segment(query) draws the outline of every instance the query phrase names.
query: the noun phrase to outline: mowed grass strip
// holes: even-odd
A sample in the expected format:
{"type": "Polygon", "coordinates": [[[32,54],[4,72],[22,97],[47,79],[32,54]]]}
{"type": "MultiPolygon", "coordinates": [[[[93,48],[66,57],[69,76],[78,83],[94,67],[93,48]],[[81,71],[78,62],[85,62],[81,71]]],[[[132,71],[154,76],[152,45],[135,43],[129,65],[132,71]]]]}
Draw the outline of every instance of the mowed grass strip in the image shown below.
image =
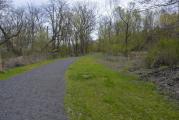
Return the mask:
{"type": "Polygon", "coordinates": [[[55,61],[56,60],[45,60],[37,63],[24,66],[20,67],[13,68],[1,73],[0,74],[0,80],[6,80],[15,76],[19,74],[24,73],[38,67],[51,63],[55,61]]]}
{"type": "Polygon", "coordinates": [[[67,78],[67,94],[65,100],[66,109],[71,120],[179,120],[179,110],[176,104],[169,102],[156,92],[156,88],[152,83],[148,83],[140,81],[136,78],[132,76],[124,75],[121,73],[113,71],[103,65],[96,62],[95,58],[89,57],[83,57],[75,63],[71,65],[66,74],[67,78]]]}

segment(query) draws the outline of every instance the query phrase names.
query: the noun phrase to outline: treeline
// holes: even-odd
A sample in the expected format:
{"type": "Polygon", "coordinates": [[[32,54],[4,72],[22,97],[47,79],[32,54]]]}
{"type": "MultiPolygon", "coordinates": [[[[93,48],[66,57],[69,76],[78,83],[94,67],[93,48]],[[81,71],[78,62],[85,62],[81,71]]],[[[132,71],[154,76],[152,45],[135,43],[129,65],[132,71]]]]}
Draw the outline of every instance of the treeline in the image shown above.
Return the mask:
{"type": "Polygon", "coordinates": [[[133,51],[147,51],[146,64],[149,67],[157,67],[162,65],[166,65],[173,66],[178,64],[179,60],[179,11],[178,13],[179,7],[179,0],[173,0],[171,1],[167,0],[163,1],[145,0],[130,3],[127,8],[123,8],[118,6],[114,8],[112,14],[106,16],[102,18],[100,22],[100,26],[98,32],[99,36],[99,40],[97,42],[97,50],[106,53],[116,55],[123,54],[126,56],[133,51]],[[143,5],[146,8],[141,9],[143,5]]]}
{"type": "Polygon", "coordinates": [[[72,6],[67,3],[66,1],[62,0],[50,0],[46,5],[42,6],[35,6],[32,4],[27,4],[26,7],[20,7],[16,8],[12,6],[8,0],[0,0],[0,52],[2,58],[7,58],[16,56],[20,56],[36,54],[44,54],[57,55],[55,54],[64,55],[76,55],[74,56],[85,54],[89,52],[88,48],[91,43],[92,37],[91,39],[91,34],[95,27],[95,12],[93,7],[84,3],[77,3],[72,6]]]}
{"type": "MultiPolygon", "coordinates": [[[[42,55],[49,56],[57,56],[59,55],[64,56],[68,55],[73,56],[83,55],[90,52],[103,52],[109,54],[118,55],[122,53],[126,56],[133,51],[147,51],[146,62],[147,66],[152,67],[163,65],[171,65],[169,66],[177,65],[179,60],[179,0],[161,0],[157,1],[151,0],[138,0],[129,4],[127,8],[124,8],[117,6],[116,1],[112,10],[108,11],[103,11],[110,14],[100,16],[100,20],[96,22],[98,19],[95,10],[91,5],[80,2],[74,4],[70,4],[63,0],[50,0],[45,6],[35,6],[32,4],[28,4],[24,7],[13,8],[9,0],[0,0],[0,58],[6,59],[18,56],[42,55]],[[93,41],[91,36],[97,26],[99,26],[98,33],[98,41],[93,41]]],[[[110,5],[113,6],[112,2],[110,5]]]]}

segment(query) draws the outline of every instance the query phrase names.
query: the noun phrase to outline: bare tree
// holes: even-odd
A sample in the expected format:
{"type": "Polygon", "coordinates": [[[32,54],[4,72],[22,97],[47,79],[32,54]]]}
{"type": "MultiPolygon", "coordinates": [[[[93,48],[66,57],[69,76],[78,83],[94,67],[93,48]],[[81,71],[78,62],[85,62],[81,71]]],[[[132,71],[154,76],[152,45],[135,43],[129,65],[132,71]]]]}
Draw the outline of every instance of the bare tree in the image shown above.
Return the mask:
{"type": "Polygon", "coordinates": [[[123,22],[125,25],[125,55],[129,54],[128,53],[128,42],[130,35],[130,31],[129,30],[131,26],[132,14],[134,10],[134,6],[135,4],[134,3],[130,3],[129,8],[126,10],[128,11],[126,11],[120,7],[119,6],[116,10],[117,15],[118,14],[120,18],[123,22]]]}
{"type": "Polygon", "coordinates": [[[83,54],[87,53],[88,51],[88,46],[90,38],[90,35],[94,28],[95,24],[95,17],[94,10],[85,4],[77,4],[77,5],[74,9],[75,13],[74,14],[73,23],[75,34],[76,38],[75,36],[76,42],[76,48],[79,44],[80,46],[80,53],[83,54]]]}
{"type": "Polygon", "coordinates": [[[66,10],[67,6],[66,2],[65,2],[61,0],[51,0],[51,3],[45,8],[46,14],[48,18],[48,21],[50,25],[52,33],[52,37],[50,43],[49,41],[49,45],[51,42],[53,45],[53,50],[57,50],[59,48],[60,44],[60,39],[62,32],[62,26],[64,18],[65,8],[66,10]]]}
{"type": "Polygon", "coordinates": [[[8,13],[2,16],[4,17],[0,19],[0,29],[3,35],[3,38],[5,39],[1,40],[0,45],[4,44],[8,42],[10,43],[8,44],[11,44],[10,40],[11,40],[15,37],[17,37],[20,33],[22,29],[23,25],[23,22],[24,10],[20,9],[13,9],[15,10],[11,10],[7,12],[8,13]]]}
{"type": "Polygon", "coordinates": [[[28,8],[25,13],[25,24],[24,26],[26,30],[26,34],[28,42],[32,49],[33,50],[34,43],[36,36],[36,35],[40,30],[43,26],[42,13],[40,8],[36,7],[31,4],[28,4],[28,8]]]}
{"type": "Polygon", "coordinates": [[[0,0],[0,11],[2,14],[2,11],[8,7],[8,0],[0,0]]]}

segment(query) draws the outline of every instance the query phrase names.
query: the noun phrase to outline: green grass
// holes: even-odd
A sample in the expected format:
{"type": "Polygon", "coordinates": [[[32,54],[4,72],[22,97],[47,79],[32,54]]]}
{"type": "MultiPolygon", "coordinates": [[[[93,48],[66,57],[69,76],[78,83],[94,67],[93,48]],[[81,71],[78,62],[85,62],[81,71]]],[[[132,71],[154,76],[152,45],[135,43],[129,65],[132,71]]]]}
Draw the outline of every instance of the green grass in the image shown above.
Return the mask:
{"type": "Polygon", "coordinates": [[[82,58],[72,65],[71,65],[66,74],[67,80],[67,94],[65,100],[65,104],[67,113],[69,114],[70,120],[179,120],[179,110],[177,105],[168,101],[164,99],[164,97],[158,94],[155,87],[152,83],[148,83],[140,81],[135,77],[130,75],[120,73],[112,70],[108,68],[104,65],[97,63],[95,58],[87,56],[82,58]]]}
{"type": "Polygon", "coordinates": [[[6,80],[15,76],[19,74],[24,73],[38,67],[42,66],[46,64],[48,64],[52,62],[54,62],[54,60],[44,60],[46,61],[37,62],[39,63],[32,64],[25,66],[13,68],[6,71],[2,73],[0,73],[0,80],[6,80]]]}

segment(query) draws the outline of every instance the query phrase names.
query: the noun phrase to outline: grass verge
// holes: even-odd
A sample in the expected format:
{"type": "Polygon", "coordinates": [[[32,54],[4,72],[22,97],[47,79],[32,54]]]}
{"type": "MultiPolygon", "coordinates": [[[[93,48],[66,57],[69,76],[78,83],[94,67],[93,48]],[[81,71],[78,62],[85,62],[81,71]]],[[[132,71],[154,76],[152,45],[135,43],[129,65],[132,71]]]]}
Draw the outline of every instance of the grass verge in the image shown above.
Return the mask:
{"type": "Polygon", "coordinates": [[[67,94],[65,100],[66,109],[68,113],[71,120],[179,120],[179,111],[178,107],[174,104],[169,102],[156,92],[156,88],[152,83],[148,83],[141,81],[139,81],[136,77],[113,71],[104,65],[97,63],[95,58],[87,56],[82,58],[72,65],[71,65],[66,74],[67,80],[67,94]]]}
{"type": "Polygon", "coordinates": [[[44,60],[46,61],[42,61],[37,63],[24,66],[20,67],[13,68],[6,71],[2,73],[0,73],[0,80],[6,80],[15,76],[19,74],[24,73],[38,67],[48,64],[55,61],[56,60],[44,60]]]}

